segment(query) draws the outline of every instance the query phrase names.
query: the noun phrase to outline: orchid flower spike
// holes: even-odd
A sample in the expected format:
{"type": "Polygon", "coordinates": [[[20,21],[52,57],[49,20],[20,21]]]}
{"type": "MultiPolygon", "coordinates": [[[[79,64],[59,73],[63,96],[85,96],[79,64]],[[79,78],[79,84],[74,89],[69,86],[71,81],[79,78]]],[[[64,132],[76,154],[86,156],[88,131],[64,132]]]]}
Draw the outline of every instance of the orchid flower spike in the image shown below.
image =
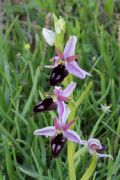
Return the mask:
{"type": "Polygon", "coordinates": [[[79,78],[84,79],[87,75],[90,76],[90,73],[87,72],[80,68],[77,63],[76,60],[79,56],[80,55],[75,55],[75,50],[77,41],[77,37],[75,36],[70,36],[69,40],[68,40],[64,49],[63,53],[59,52],[59,51],[57,48],[56,51],[57,56],[54,57],[50,60],[54,62],[54,65],[50,66],[44,66],[50,68],[55,68],[52,71],[52,73],[50,79],[50,84],[52,85],[56,85],[58,83],[62,82],[66,76],[70,73],[78,77],[79,78]]]}
{"type": "Polygon", "coordinates": [[[60,110],[62,111],[63,110],[64,102],[64,101],[68,101],[70,99],[69,97],[75,88],[76,87],[76,83],[75,82],[71,82],[63,91],[61,87],[55,86],[55,90],[54,88],[53,93],[51,97],[49,98],[47,98],[42,101],[37,105],[34,107],[33,112],[36,112],[34,113],[39,112],[47,111],[56,110],[58,107],[58,111],[60,110]],[[52,98],[53,95],[53,100],[52,98]]]}
{"type": "Polygon", "coordinates": [[[51,142],[51,149],[53,158],[57,157],[63,148],[67,140],[78,143],[78,144],[82,144],[82,142],[78,134],[74,131],[69,129],[70,127],[74,122],[74,120],[71,121],[67,123],[67,119],[70,113],[70,111],[67,105],[65,104],[64,103],[64,107],[63,111],[59,112],[60,114],[59,113],[59,118],[54,117],[54,126],[49,126],[45,128],[39,129],[35,131],[34,130],[34,135],[43,136],[48,136],[52,137],[51,142]],[[61,115],[63,116],[60,117],[60,115],[61,115]]]}
{"type": "Polygon", "coordinates": [[[107,158],[111,158],[113,157],[109,154],[103,154],[104,150],[105,150],[105,146],[101,144],[99,140],[94,138],[92,138],[87,141],[83,141],[83,144],[87,145],[88,147],[89,152],[92,156],[94,154],[94,150],[95,150],[98,157],[101,158],[102,157],[107,158]]]}

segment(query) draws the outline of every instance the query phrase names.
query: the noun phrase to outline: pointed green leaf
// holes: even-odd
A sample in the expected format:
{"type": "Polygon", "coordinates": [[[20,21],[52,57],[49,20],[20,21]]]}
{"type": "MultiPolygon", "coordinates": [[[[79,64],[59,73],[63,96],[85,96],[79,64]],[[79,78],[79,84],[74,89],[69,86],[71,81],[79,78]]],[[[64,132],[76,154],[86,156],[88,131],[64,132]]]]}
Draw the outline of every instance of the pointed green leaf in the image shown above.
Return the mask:
{"type": "Polygon", "coordinates": [[[82,177],[81,180],[89,180],[92,175],[93,174],[97,164],[97,157],[96,152],[94,152],[91,164],[90,165],[82,177]]]}

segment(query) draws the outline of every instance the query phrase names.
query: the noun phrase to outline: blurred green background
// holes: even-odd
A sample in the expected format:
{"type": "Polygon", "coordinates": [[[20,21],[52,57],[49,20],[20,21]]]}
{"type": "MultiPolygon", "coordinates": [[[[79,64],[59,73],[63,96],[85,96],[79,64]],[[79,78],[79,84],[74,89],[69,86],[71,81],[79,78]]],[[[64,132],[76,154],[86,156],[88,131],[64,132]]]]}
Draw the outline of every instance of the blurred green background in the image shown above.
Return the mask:
{"type": "MultiPolygon", "coordinates": [[[[0,0],[0,180],[14,180],[18,179],[23,180],[31,179],[46,180],[68,180],[68,171],[66,147],[57,159],[51,159],[50,143],[50,139],[41,137],[33,137],[34,130],[52,124],[53,119],[49,112],[34,115],[32,111],[33,107],[39,102],[44,93],[52,90],[48,83],[51,70],[44,68],[44,65],[49,64],[49,59],[55,54],[54,49],[50,47],[45,43],[41,32],[43,27],[45,27],[53,29],[53,22],[50,13],[55,13],[59,18],[60,14],[67,22],[67,26],[66,41],[69,35],[76,35],[78,39],[76,54],[80,54],[79,66],[92,73],[92,79],[88,78],[84,81],[74,77],[74,79],[77,83],[77,87],[74,93],[74,100],[78,99],[91,79],[93,82],[93,87],[76,113],[76,122],[75,130],[80,134],[82,139],[88,139],[96,123],[101,116],[101,121],[95,133],[94,137],[100,139],[102,143],[106,145],[106,153],[112,154],[114,160],[103,159],[99,159],[96,169],[91,179],[100,180],[120,180],[120,0],[70,0],[66,1],[60,0],[32,0],[28,1],[22,0],[4,0],[0,0]],[[100,105],[105,103],[111,106],[111,113],[103,115],[100,105]],[[29,44],[30,49],[25,46],[29,44]]],[[[75,163],[77,180],[83,175],[91,160],[91,156],[87,153],[76,158],[75,163]]],[[[76,152],[82,147],[76,146],[76,152]]]]}

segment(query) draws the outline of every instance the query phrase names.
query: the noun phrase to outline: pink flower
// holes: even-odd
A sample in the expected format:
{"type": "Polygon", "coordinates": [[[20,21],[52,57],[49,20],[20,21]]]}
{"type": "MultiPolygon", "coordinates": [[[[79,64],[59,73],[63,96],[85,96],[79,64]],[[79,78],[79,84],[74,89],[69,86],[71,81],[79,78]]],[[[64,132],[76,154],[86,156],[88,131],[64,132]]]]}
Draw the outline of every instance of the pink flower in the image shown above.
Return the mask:
{"type": "MultiPolygon", "coordinates": [[[[75,50],[77,41],[77,37],[75,36],[70,36],[69,40],[68,40],[64,49],[63,54],[57,49],[56,48],[56,52],[57,56],[54,57],[50,60],[53,61],[54,61],[54,65],[50,66],[45,66],[50,68],[56,68],[59,64],[62,64],[63,68],[65,67],[68,72],[78,77],[84,79],[88,74],[90,77],[90,73],[87,72],[80,68],[75,60],[79,57],[79,55],[75,55],[75,50]]],[[[54,70],[52,73],[50,80],[50,84],[53,85],[60,82],[59,81],[59,79],[61,83],[62,80],[62,74],[58,74],[58,69],[55,76],[54,74],[54,78],[53,75],[54,72],[55,75],[55,69],[54,70]]],[[[64,79],[67,74],[65,72],[65,76],[64,74],[63,78],[64,79]]],[[[60,67],[61,69],[61,66],[60,67]]]]}
{"type": "Polygon", "coordinates": [[[33,112],[41,112],[45,111],[54,110],[58,108],[58,111],[61,112],[63,111],[64,105],[64,101],[68,101],[70,99],[69,97],[75,88],[76,87],[76,83],[75,82],[71,82],[68,86],[69,87],[66,87],[63,91],[61,87],[55,86],[55,89],[53,91],[53,97],[55,98],[51,99],[53,98],[47,98],[42,101],[37,105],[34,107],[33,112]]]}
{"type": "Polygon", "coordinates": [[[98,157],[112,158],[113,157],[109,154],[103,154],[104,150],[105,150],[105,146],[103,145],[101,145],[100,141],[98,139],[92,138],[87,141],[83,141],[83,144],[85,144],[89,147],[88,148],[90,154],[93,155],[94,151],[95,150],[97,154],[98,157]]]}
{"type": "Polygon", "coordinates": [[[74,123],[74,120],[71,121],[67,123],[66,122],[69,115],[70,111],[67,105],[65,104],[64,103],[64,107],[63,111],[60,112],[59,116],[59,118],[54,118],[54,126],[49,126],[45,128],[39,129],[35,131],[34,130],[34,135],[43,136],[48,136],[52,137],[51,144],[51,149],[53,158],[54,157],[58,156],[58,155],[61,151],[65,144],[66,140],[67,140],[78,143],[78,144],[82,144],[82,142],[78,134],[74,131],[69,129],[72,124],[74,123]],[[61,113],[62,116],[60,116],[61,113]]]}
{"type": "Polygon", "coordinates": [[[60,101],[68,101],[69,99],[69,97],[72,93],[76,86],[76,83],[75,82],[71,82],[63,91],[61,87],[55,86],[55,89],[53,91],[56,96],[57,96],[57,100],[60,101]]]}
{"type": "Polygon", "coordinates": [[[61,87],[55,86],[54,93],[56,96],[56,101],[58,109],[58,112],[61,117],[61,112],[65,111],[64,110],[64,101],[68,101],[70,98],[69,97],[72,93],[76,86],[76,83],[75,82],[71,82],[63,91],[61,87]]]}

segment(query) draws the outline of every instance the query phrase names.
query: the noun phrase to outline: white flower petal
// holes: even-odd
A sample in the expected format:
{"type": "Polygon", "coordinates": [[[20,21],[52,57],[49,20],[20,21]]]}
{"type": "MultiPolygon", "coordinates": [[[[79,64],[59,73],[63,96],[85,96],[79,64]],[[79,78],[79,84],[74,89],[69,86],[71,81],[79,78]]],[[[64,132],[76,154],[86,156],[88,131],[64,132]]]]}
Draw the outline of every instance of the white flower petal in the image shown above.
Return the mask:
{"type": "Polygon", "coordinates": [[[63,135],[65,136],[63,137],[65,137],[70,141],[75,142],[79,144],[82,144],[82,142],[79,136],[75,131],[68,129],[69,130],[65,131],[63,135]]]}
{"type": "Polygon", "coordinates": [[[70,36],[69,40],[68,40],[64,49],[63,56],[64,54],[64,58],[66,58],[70,56],[73,56],[75,54],[75,50],[77,41],[77,37],[75,36],[70,36]]]}
{"type": "Polygon", "coordinates": [[[62,116],[62,125],[65,125],[71,111],[70,110],[67,104],[64,103],[64,110],[62,116]]]}
{"type": "Polygon", "coordinates": [[[55,134],[55,127],[54,126],[50,126],[45,128],[39,129],[34,131],[34,135],[47,136],[54,136],[55,134]]]}
{"type": "Polygon", "coordinates": [[[91,76],[91,74],[85,71],[79,67],[76,61],[72,61],[74,62],[70,62],[66,63],[66,68],[68,71],[70,73],[82,79],[84,79],[87,75],[90,76],[91,76]]]}
{"type": "Polygon", "coordinates": [[[60,94],[60,95],[65,97],[69,97],[75,88],[76,87],[76,83],[75,82],[71,82],[60,94]]]}

